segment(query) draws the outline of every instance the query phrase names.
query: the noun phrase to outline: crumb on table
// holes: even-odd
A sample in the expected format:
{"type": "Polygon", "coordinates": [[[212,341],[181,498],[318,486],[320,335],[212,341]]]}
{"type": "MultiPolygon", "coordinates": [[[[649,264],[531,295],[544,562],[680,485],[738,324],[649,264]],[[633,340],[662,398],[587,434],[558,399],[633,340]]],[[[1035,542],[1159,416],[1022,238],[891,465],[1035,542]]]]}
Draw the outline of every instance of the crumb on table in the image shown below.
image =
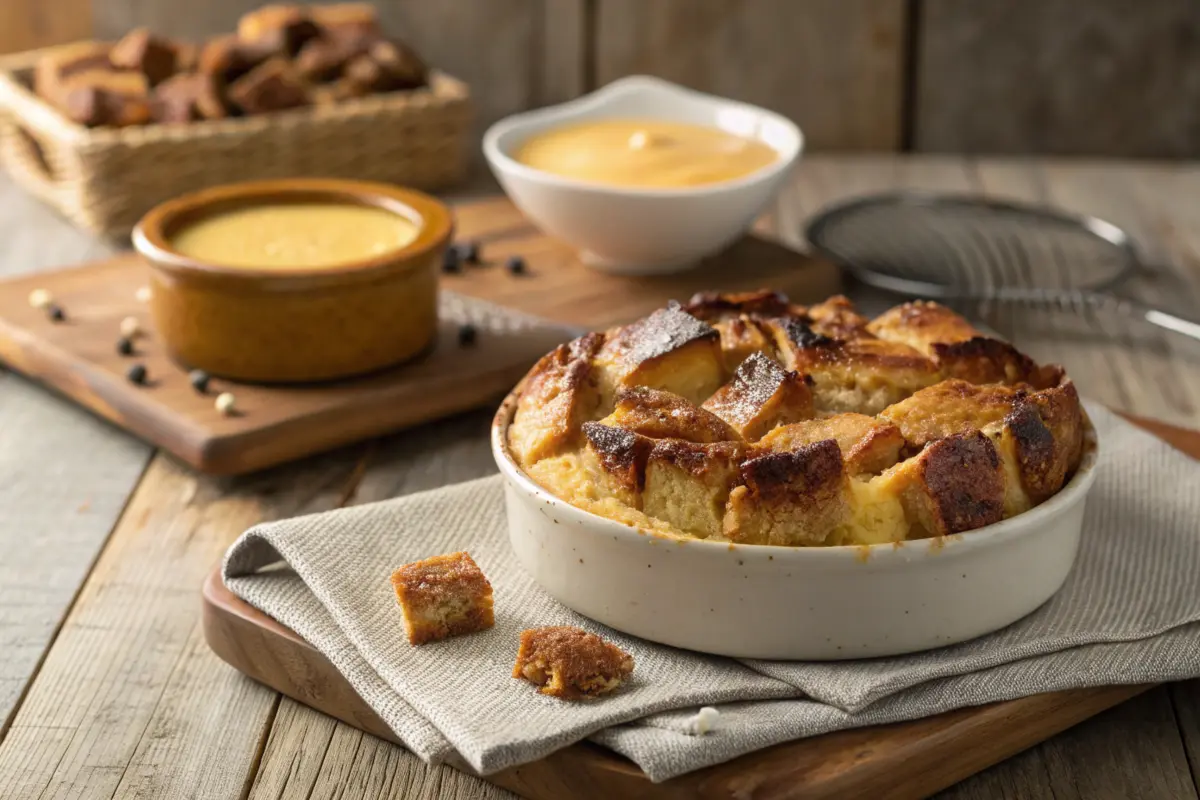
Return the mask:
{"type": "Polygon", "coordinates": [[[391,581],[403,613],[403,620],[410,643],[416,645],[492,628],[494,622],[492,587],[484,574],[466,551],[435,556],[402,566],[393,573],[391,581]]]}
{"type": "Polygon", "coordinates": [[[538,686],[541,693],[567,700],[576,700],[605,694],[617,689],[632,672],[634,667],[634,657],[596,635],[575,627],[556,626],[526,630],[521,634],[520,645],[513,671],[513,678],[523,678],[538,686]]]}

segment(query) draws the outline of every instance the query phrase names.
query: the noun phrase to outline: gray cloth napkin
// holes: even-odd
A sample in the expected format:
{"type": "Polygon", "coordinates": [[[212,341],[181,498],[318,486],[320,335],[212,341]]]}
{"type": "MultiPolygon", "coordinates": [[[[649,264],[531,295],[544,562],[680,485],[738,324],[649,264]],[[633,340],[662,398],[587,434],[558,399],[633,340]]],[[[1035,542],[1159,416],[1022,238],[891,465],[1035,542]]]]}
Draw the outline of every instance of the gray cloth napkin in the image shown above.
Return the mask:
{"type": "Polygon", "coordinates": [[[1180,679],[1200,675],[1200,465],[1100,407],[1088,407],[1101,440],[1102,462],[1088,505],[1080,556],[1063,589],[1041,609],[1002,631],[963,644],[911,656],[835,663],[739,661],[660,646],[613,631],[560,606],[535,585],[509,553],[500,478],[488,478],[390,501],[258,526],[246,532],[228,551],[224,565],[225,582],[234,593],[296,631],[322,651],[413,752],[429,761],[450,760],[484,774],[536,759],[586,736],[629,757],[656,782],[777,743],[845,728],[918,718],[966,706],[1069,688],[1180,679]],[[489,631],[420,647],[408,645],[388,575],[402,563],[460,549],[468,549],[495,587],[496,626],[489,631]],[[539,695],[530,684],[509,677],[521,629],[554,624],[580,625],[629,650],[637,661],[633,679],[616,694],[596,703],[572,704],[539,695]],[[721,713],[716,731],[696,735],[691,719],[701,705],[716,705],[721,713]]]}

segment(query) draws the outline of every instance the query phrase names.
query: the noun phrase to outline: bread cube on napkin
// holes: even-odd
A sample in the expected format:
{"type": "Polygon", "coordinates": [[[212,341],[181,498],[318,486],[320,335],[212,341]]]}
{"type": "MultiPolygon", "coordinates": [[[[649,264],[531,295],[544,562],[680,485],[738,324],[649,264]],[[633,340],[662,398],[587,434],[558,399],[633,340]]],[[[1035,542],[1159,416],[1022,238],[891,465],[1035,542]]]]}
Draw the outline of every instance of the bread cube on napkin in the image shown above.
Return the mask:
{"type": "Polygon", "coordinates": [[[516,678],[523,678],[538,686],[540,693],[566,700],[577,700],[609,693],[618,688],[633,671],[634,661],[631,655],[593,634],[572,626],[552,626],[527,630],[521,634],[520,645],[512,675],[516,678]]]}
{"type": "Polygon", "coordinates": [[[393,573],[391,580],[402,611],[406,633],[411,644],[418,645],[491,628],[494,624],[492,587],[484,574],[466,551],[432,557],[402,566],[393,573]]]}

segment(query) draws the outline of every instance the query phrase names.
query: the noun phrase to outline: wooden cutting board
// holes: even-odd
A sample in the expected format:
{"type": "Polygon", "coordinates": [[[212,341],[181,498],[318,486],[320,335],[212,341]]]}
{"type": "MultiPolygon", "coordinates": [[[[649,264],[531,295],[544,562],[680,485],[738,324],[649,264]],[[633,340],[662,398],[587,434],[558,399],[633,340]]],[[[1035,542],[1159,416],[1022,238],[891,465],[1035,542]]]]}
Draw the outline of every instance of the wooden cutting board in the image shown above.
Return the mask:
{"type": "Polygon", "coordinates": [[[169,359],[157,341],[145,305],[136,300],[136,290],[147,282],[147,267],[131,253],[63,270],[0,282],[0,361],[205,472],[222,475],[248,472],[497,401],[541,355],[580,331],[634,319],[674,298],[685,299],[699,289],[742,289],[769,286],[788,291],[798,302],[822,298],[838,289],[837,269],[771,242],[750,236],[694,270],[673,276],[628,279],[585,269],[569,248],[538,233],[505,198],[457,206],[458,238],[480,241],[484,263],[444,277],[443,315],[437,348],[416,362],[360,379],[306,386],[259,386],[214,380],[212,392],[201,396],[188,385],[186,371],[169,359]],[[135,315],[150,334],[139,341],[135,357],[120,356],[115,349],[121,319],[135,315]],[[517,325],[468,303],[454,302],[452,293],[498,303],[538,317],[534,324],[517,325]],[[67,319],[57,325],[27,303],[31,290],[46,288],[66,311],[67,319]],[[216,393],[232,390],[242,413],[224,418],[213,408],[216,393]],[[463,321],[475,323],[481,332],[474,347],[457,346],[457,328],[463,321]],[[145,387],[130,383],[124,376],[134,362],[146,366],[150,381],[145,387]],[[526,274],[512,275],[503,266],[512,254],[525,257],[526,274]]]}
{"type": "MultiPolygon", "coordinates": [[[[856,798],[903,800],[926,797],[1150,688],[1142,685],[1110,687],[1042,694],[1016,700],[963,709],[920,720],[844,731],[785,743],[658,784],[651,783],[635,764],[601,747],[583,741],[538,761],[490,775],[486,779],[525,797],[546,800],[554,798],[671,800],[694,797],[769,800],[856,798]]],[[[253,679],[352,726],[399,744],[393,733],[322,654],[289,629],[234,596],[223,585],[218,566],[203,586],[203,623],[206,639],[216,655],[253,679]]],[[[1200,458],[1200,432],[1148,420],[1130,420],[1195,458],[1200,458]]]]}

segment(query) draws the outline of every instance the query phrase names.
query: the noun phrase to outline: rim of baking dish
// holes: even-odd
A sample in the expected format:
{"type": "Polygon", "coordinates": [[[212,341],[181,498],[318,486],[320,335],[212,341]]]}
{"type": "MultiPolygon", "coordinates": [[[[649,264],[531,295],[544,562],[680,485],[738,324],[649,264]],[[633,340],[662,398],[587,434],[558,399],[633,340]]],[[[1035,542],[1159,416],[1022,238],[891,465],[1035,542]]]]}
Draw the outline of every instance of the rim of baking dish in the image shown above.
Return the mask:
{"type": "MultiPolygon", "coordinates": [[[[697,91],[648,75],[635,75],[619,79],[584,96],[559,104],[514,114],[493,123],[484,134],[482,148],[487,159],[498,168],[525,179],[558,188],[587,191],[619,197],[706,197],[740,190],[772,179],[793,166],[804,150],[805,137],[798,125],[786,117],[763,107],[697,91]],[[703,105],[737,113],[753,113],[786,131],[789,140],[782,149],[756,135],[750,137],[771,147],[780,157],[774,162],[737,179],[687,187],[633,187],[617,186],[561,176],[522,164],[499,145],[503,137],[585,118],[628,95],[658,93],[697,106],[703,105]]],[[[666,111],[653,114],[649,118],[667,121],[682,121],[666,111]]]]}
{"type": "Polygon", "coordinates": [[[728,541],[681,537],[641,528],[602,516],[573,505],[538,484],[517,463],[508,446],[508,428],[513,420],[524,383],[523,379],[504,400],[495,414],[491,428],[493,455],[504,477],[523,491],[549,506],[585,522],[602,525],[615,536],[623,537],[629,541],[665,540],[716,553],[723,552],[781,562],[790,559],[810,561],[825,559],[841,563],[848,559],[866,562],[891,555],[906,558],[943,551],[951,545],[959,552],[964,544],[973,548],[999,544],[1018,537],[1037,533],[1045,522],[1083,499],[1093,484],[1100,455],[1098,434],[1084,411],[1084,452],[1079,466],[1071,478],[1056,494],[1037,506],[1017,515],[993,524],[943,537],[933,537],[892,543],[817,546],[807,547],[736,543],[728,541]]]}

